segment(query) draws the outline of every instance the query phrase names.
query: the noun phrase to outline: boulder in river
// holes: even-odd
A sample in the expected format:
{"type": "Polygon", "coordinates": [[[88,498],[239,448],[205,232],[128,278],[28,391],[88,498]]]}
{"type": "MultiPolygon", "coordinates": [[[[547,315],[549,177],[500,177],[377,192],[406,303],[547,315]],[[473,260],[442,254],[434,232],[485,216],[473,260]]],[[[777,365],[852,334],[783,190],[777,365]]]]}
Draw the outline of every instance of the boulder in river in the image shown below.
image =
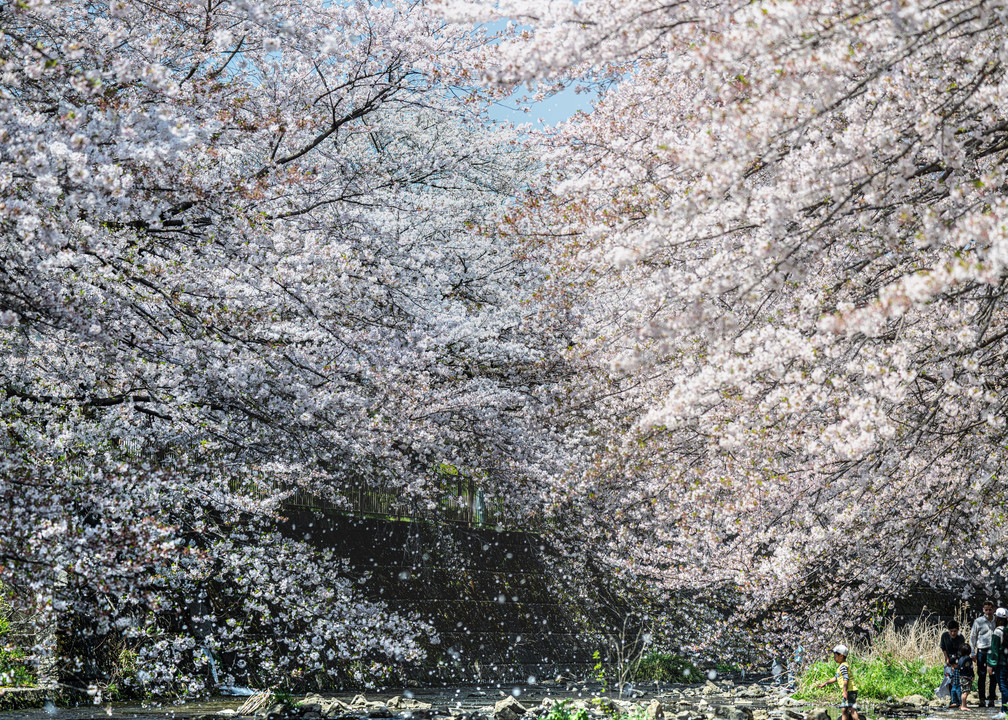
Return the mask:
{"type": "Polygon", "coordinates": [[[526,709],[514,696],[508,696],[494,704],[493,713],[495,720],[517,720],[526,713],[526,709]]]}
{"type": "Polygon", "coordinates": [[[806,713],[806,720],[830,720],[830,716],[826,710],[822,708],[815,708],[806,713]]]}
{"type": "Polygon", "coordinates": [[[899,698],[898,703],[901,705],[912,708],[921,708],[928,705],[928,700],[919,694],[910,695],[899,698]]]}
{"type": "Polygon", "coordinates": [[[298,705],[303,718],[310,718],[310,713],[314,712],[326,718],[331,718],[346,714],[348,707],[345,703],[335,698],[330,698],[315,694],[308,694],[298,705]]]}
{"type": "Polygon", "coordinates": [[[719,705],[715,707],[714,711],[716,718],[722,718],[726,720],[752,720],[753,714],[751,709],[747,706],[739,706],[729,704],[725,705],[719,705]]]}
{"type": "Polygon", "coordinates": [[[291,709],[286,703],[277,703],[265,709],[261,714],[269,720],[277,720],[291,716],[291,709]]]}
{"type": "Polygon", "coordinates": [[[396,710],[408,710],[412,711],[423,710],[429,711],[433,707],[431,703],[421,701],[410,698],[396,695],[389,699],[385,704],[389,709],[396,710]]]}
{"type": "Polygon", "coordinates": [[[645,714],[648,720],[663,720],[664,716],[664,710],[661,702],[654,698],[647,706],[645,710],[645,714]]]}

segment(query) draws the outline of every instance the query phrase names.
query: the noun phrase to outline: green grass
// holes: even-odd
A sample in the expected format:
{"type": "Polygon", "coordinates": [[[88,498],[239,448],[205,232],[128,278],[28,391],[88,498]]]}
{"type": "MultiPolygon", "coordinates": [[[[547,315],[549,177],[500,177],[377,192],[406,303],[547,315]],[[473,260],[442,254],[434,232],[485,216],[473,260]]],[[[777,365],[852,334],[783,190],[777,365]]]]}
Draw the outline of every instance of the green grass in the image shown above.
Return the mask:
{"type": "Polygon", "coordinates": [[[37,679],[27,663],[27,657],[23,650],[17,649],[8,650],[0,647],[0,687],[34,687],[37,679]]]}
{"type": "MultiPolygon", "coordinates": [[[[900,661],[887,657],[877,657],[863,660],[853,656],[848,660],[859,700],[864,699],[883,700],[917,694],[929,699],[942,680],[943,672],[941,665],[930,665],[921,660],[900,661]]],[[[799,691],[794,694],[796,698],[805,700],[838,699],[842,692],[836,684],[818,690],[813,686],[834,676],[836,664],[832,662],[816,662],[801,676],[799,683],[799,691]]]]}
{"type": "Polygon", "coordinates": [[[719,675],[726,674],[739,673],[743,668],[739,665],[734,663],[720,662],[715,665],[714,669],[719,675]]]}
{"type": "Polygon", "coordinates": [[[676,655],[667,653],[653,652],[642,657],[634,675],[634,680],[638,681],[680,683],[700,682],[703,678],[697,667],[687,660],[676,655]]]}

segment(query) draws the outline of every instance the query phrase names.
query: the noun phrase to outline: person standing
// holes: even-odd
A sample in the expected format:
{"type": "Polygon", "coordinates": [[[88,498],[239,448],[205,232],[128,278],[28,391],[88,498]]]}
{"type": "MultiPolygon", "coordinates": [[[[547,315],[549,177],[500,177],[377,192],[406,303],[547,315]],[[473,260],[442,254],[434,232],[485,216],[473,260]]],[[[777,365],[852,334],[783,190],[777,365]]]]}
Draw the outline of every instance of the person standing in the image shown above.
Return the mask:
{"type": "Polygon", "coordinates": [[[991,639],[994,629],[994,605],[992,601],[988,600],[983,603],[982,614],[973,621],[970,632],[968,643],[973,649],[972,659],[977,670],[977,683],[978,707],[994,707],[997,698],[994,681],[988,682],[987,665],[987,657],[991,643],[991,639]]]}
{"type": "Polygon", "coordinates": [[[996,676],[1001,698],[1002,713],[1008,713],[1008,674],[1008,643],[1006,637],[1005,627],[1008,623],[1008,609],[999,606],[995,613],[995,628],[991,638],[991,643],[987,657],[987,670],[991,683],[996,676]]]}
{"type": "MultiPolygon", "coordinates": [[[[940,648],[945,658],[944,676],[950,683],[954,685],[954,676],[961,650],[965,643],[965,639],[959,632],[960,626],[955,619],[948,621],[946,626],[947,630],[942,635],[940,639],[940,648]]],[[[950,697],[950,708],[959,706],[953,697],[950,697]]]]}
{"type": "Polygon", "coordinates": [[[956,666],[961,653],[961,649],[965,642],[964,638],[959,632],[960,628],[959,623],[955,620],[950,620],[947,624],[947,629],[942,635],[940,639],[940,648],[943,653],[945,660],[945,665],[947,668],[956,666]]]}
{"type": "Polygon", "coordinates": [[[966,643],[962,648],[954,679],[954,687],[958,692],[958,696],[954,691],[953,698],[958,697],[959,709],[964,710],[968,710],[967,703],[968,695],[972,687],[974,672],[971,647],[966,643]]]}
{"type": "Polygon", "coordinates": [[[841,720],[859,720],[856,702],[857,696],[857,688],[853,681],[847,659],[849,651],[845,645],[841,644],[832,649],[837,668],[833,678],[818,684],[816,687],[821,688],[834,683],[840,686],[842,697],[840,708],[842,709],[841,720]]]}

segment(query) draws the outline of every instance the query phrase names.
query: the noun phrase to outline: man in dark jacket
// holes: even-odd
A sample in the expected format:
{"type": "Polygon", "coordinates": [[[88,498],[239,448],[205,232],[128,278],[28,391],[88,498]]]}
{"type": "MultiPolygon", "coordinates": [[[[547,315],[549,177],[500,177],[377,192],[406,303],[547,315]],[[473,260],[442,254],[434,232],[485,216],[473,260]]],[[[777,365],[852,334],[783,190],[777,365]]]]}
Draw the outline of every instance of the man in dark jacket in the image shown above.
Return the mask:
{"type": "Polygon", "coordinates": [[[940,639],[940,648],[944,655],[946,667],[954,667],[957,663],[961,653],[960,652],[965,642],[964,638],[959,632],[960,628],[959,623],[955,620],[950,620],[947,624],[947,630],[942,635],[940,639]]]}

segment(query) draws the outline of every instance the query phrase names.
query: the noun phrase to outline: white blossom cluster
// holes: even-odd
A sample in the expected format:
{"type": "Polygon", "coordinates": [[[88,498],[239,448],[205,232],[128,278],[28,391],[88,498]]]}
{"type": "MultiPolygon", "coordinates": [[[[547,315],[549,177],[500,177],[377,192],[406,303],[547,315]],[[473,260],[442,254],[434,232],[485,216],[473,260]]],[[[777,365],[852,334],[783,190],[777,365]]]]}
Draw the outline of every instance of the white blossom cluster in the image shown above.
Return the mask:
{"type": "Polygon", "coordinates": [[[37,0],[0,6],[0,498],[0,580],[44,626],[54,615],[86,632],[135,640],[149,687],[197,692],[206,678],[206,652],[239,657],[246,676],[269,684],[352,666],[363,677],[374,661],[419,658],[427,626],[360,597],[359,573],[310,542],[277,533],[281,500],[299,490],[337,504],[355,487],[381,488],[413,512],[437,506],[443,467],[475,475],[518,521],[561,510],[561,533],[622,571],[675,591],[725,590],[743,617],[843,628],[918,581],[957,591],[1003,592],[1006,408],[1008,195],[1008,4],[1001,0],[794,1],[654,0],[363,2],[225,0],[220,3],[37,0]],[[541,89],[583,83],[600,91],[595,107],[550,132],[527,136],[484,124],[474,80],[496,94],[523,82],[541,89]],[[514,20],[493,42],[465,23],[514,20]]]}

